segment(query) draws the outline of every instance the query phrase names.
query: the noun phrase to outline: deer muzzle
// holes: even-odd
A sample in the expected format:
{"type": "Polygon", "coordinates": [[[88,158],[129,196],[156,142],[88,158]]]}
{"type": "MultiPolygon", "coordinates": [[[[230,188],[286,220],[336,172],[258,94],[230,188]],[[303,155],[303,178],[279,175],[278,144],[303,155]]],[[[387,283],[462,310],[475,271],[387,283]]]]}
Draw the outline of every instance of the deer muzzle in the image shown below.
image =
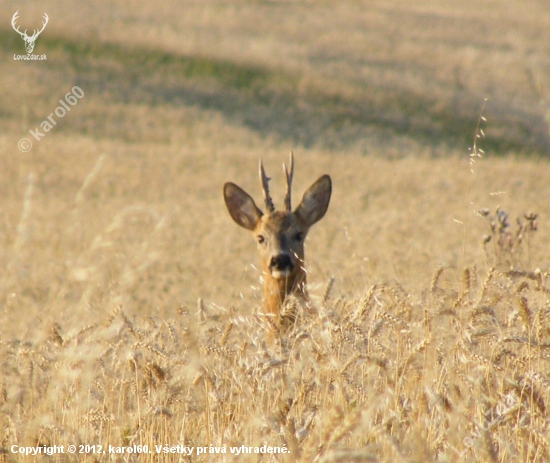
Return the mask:
{"type": "Polygon", "coordinates": [[[292,272],[295,266],[290,256],[282,253],[272,257],[270,261],[269,268],[272,275],[276,278],[281,278],[288,277],[292,272]]]}

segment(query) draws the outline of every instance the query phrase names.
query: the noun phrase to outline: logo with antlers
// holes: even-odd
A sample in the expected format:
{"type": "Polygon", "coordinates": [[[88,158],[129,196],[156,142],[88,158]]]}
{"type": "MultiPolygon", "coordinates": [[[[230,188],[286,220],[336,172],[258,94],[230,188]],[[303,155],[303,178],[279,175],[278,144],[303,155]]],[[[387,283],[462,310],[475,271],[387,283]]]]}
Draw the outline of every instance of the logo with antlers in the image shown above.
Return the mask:
{"type": "Polygon", "coordinates": [[[19,33],[25,42],[25,47],[28,54],[32,54],[35,44],[37,38],[47,25],[49,19],[48,15],[44,12],[44,21],[40,30],[35,30],[31,37],[26,34],[27,30],[21,32],[16,24],[18,17],[18,10],[13,16],[11,23],[14,30],[19,33]]]}

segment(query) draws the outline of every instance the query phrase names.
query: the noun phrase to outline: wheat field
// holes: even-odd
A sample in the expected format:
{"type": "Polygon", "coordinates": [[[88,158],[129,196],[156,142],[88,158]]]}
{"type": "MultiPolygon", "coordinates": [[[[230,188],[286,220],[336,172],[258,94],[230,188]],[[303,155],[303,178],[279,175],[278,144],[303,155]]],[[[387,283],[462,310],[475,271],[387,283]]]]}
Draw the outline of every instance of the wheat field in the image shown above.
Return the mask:
{"type": "Polygon", "coordinates": [[[541,462],[550,461],[550,424],[546,405],[550,400],[550,206],[550,10],[544,1],[422,1],[415,3],[375,1],[163,1],[148,5],[130,0],[81,2],[6,2],[1,5],[0,88],[0,461],[119,462],[541,462]],[[222,185],[233,180],[259,200],[258,159],[264,159],[275,202],[280,206],[284,191],[283,163],[292,149],[295,155],[294,197],[324,173],[332,175],[333,194],[327,215],[308,233],[306,256],[310,302],[297,308],[298,322],[274,344],[266,342],[266,320],[262,312],[259,263],[252,238],[233,223],[223,203],[222,185]],[[47,61],[15,61],[13,54],[25,54],[23,41],[9,24],[16,10],[23,30],[37,28],[45,11],[51,19],[36,43],[35,54],[47,53],[47,61]],[[17,149],[23,137],[33,144],[27,152],[17,149]],[[62,99],[71,110],[55,115],[62,99]],[[43,131],[49,114],[57,123],[43,131]]]}

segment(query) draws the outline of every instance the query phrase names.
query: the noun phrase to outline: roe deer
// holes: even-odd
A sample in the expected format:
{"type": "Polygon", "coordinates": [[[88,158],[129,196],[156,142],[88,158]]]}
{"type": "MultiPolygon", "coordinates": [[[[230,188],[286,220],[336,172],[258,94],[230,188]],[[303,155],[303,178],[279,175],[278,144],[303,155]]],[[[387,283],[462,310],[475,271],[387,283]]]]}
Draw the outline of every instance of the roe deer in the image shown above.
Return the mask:
{"type": "Polygon", "coordinates": [[[287,321],[282,319],[281,309],[287,296],[294,295],[303,300],[307,300],[306,275],[304,267],[304,241],[310,227],[324,216],[328,208],[331,195],[331,178],[327,175],[323,175],[307,189],[298,207],[292,213],[291,204],[291,191],[293,175],[293,156],[291,152],[289,168],[283,164],[286,180],[286,192],[283,211],[276,211],[269,193],[267,177],[261,159],[259,165],[259,171],[266,211],[265,213],[258,208],[250,195],[233,183],[227,182],[224,186],[224,200],[230,215],[237,224],[253,232],[259,251],[264,280],[263,297],[264,312],[274,318],[270,322],[278,330],[281,324],[285,325],[294,321],[292,314],[287,321]]]}

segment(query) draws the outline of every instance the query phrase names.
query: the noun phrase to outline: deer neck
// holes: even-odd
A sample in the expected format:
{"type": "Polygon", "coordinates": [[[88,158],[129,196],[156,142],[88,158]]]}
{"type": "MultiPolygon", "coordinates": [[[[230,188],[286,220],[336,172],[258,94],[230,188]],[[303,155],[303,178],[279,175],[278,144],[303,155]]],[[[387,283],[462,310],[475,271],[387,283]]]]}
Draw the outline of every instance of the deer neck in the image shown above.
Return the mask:
{"type": "Polygon", "coordinates": [[[307,299],[306,286],[306,275],[303,269],[301,268],[294,274],[285,279],[276,279],[272,277],[270,273],[264,273],[265,282],[264,283],[264,308],[265,312],[270,314],[279,315],[284,302],[287,296],[292,294],[301,299],[307,299]]]}

